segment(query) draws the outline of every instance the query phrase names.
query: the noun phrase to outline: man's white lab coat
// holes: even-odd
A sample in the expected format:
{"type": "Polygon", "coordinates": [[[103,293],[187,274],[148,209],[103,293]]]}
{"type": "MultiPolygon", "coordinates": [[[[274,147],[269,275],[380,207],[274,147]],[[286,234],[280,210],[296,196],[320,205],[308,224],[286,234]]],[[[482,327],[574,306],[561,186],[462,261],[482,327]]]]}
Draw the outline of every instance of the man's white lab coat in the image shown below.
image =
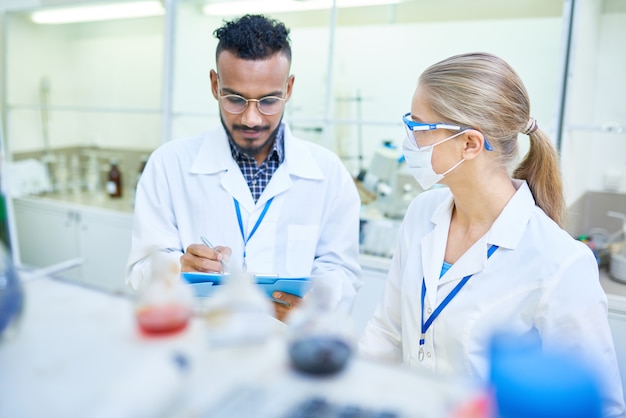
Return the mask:
{"type": "Polygon", "coordinates": [[[246,246],[248,272],[269,273],[292,277],[313,277],[330,285],[333,302],[350,306],[360,284],[359,249],[359,218],[360,200],[352,178],[338,157],[328,149],[293,137],[286,125],[284,131],[284,159],[256,204],[237,164],[233,159],[225,131],[221,126],[203,135],[165,143],[153,152],[141,177],[136,194],[131,253],[129,257],[127,283],[136,289],[150,270],[150,254],[157,250],[170,252],[173,258],[180,257],[190,243],[201,243],[200,236],[205,236],[215,245],[232,247],[232,263],[242,266],[244,243],[240,230],[233,198],[239,201],[245,236],[249,235],[269,199],[274,198],[258,228],[246,246]]]}
{"type": "Polygon", "coordinates": [[[364,356],[400,362],[437,373],[462,375],[484,381],[488,378],[489,342],[494,333],[503,332],[521,335],[537,331],[545,349],[572,354],[587,362],[601,375],[606,416],[616,416],[624,412],[622,387],[607,315],[607,299],[599,281],[597,261],[588,247],[574,239],[561,229],[538,208],[526,183],[516,181],[517,191],[486,235],[477,242],[440,278],[453,205],[452,195],[447,188],[419,194],[407,211],[399,235],[399,241],[388,276],[384,295],[359,344],[359,350],[364,356]],[[421,290],[423,277],[427,288],[424,306],[425,321],[462,278],[472,273],[471,278],[434,321],[426,333],[423,361],[418,358],[421,329],[421,290]],[[489,259],[486,254],[490,245],[500,246],[489,259]]]}

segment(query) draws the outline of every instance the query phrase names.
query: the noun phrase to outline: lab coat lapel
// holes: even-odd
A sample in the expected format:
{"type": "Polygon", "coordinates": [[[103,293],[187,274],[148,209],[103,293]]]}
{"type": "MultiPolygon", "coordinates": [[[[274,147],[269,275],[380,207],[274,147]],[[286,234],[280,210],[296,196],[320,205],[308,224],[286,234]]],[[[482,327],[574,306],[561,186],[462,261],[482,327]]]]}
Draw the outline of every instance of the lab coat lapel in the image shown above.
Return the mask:
{"type": "Polygon", "coordinates": [[[467,250],[457,262],[453,264],[446,274],[439,281],[440,285],[453,281],[458,281],[466,276],[475,274],[481,271],[485,266],[487,259],[488,246],[486,237],[482,237],[467,250]]]}
{"type": "Polygon", "coordinates": [[[242,174],[237,165],[233,162],[234,168],[228,170],[221,179],[221,184],[229,194],[231,194],[248,213],[253,213],[255,205],[249,188],[242,174]]]}
{"type": "Polygon", "coordinates": [[[222,126],[208,133],[199,150],[196,158],[190,170],[192,173],[203,174],[214,174],[222,172],[221,183],[225,190],[235,198],[245,210],[251,213],[254,208],[254,203],[249,189],[239,167],[232,157],[232,155],[226,134],[222,126]]]}
{"type": "Polygon", "coordinates": [[[423,237],[421,241],[422,266],[427,293],[427,299],[432,309],[436,306],[437,298],[437,289],[440,283],[439,278],[444,257],[450,221],[452,202],[452,196],[440,205],[433,215],[431,220],[435,225],[432,231],[423,237]]]}
{"type": "Polygon", "coordinates": [[[282,193],[290,188],[293,182],[291,177],[297,177],[315,180],[319,180],[324,178],[323,173],[312,155],[307,145],[301,140],[294,138],[291,133],[289,128],[285,123],[284,128],[284,145],[285,157],[283,162],[273,175],[268,185],[258,201],[257,205],[264,205],[267,200],[282,193]]]}

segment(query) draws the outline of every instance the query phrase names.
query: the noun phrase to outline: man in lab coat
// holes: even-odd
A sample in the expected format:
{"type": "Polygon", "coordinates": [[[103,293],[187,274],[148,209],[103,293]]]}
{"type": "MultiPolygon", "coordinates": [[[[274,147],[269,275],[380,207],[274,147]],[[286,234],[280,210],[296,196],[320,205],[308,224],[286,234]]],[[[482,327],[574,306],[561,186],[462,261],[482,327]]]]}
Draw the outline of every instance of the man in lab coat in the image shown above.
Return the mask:
{"type": "MultiPolygon", "coordinates": [[[[292,93],[294,76],[290,74],[291,53],[289,31],[281,22],[258,15],[247,15],[229,22],[213,33],[219,40],[216,53],[216,69],[210,72],[212,92],[219,105],[222,126],[199,136],[165,143],[151,154],[137,188],[131,250],[128,263],[127,285],[137,290],[150,274],[151,256],[156,252],[166,252],[180,260],[181,271],[217,272],[222,270],[221,259],[227,259],[234,268],[246,268],[248,272],[277,274],[290,277],[311,277],[328,288],[334,305],[349,309],[360,283],[358,245],[360,200],[352,178],[338,157],[326,148],[295,138],[282,120],[285,105],[292,93]],[[201,243],[201,235],[216,245],[215,250],[201,243]]],[[[276,292],[273,297],[285,303],[275,303],[277,318],[283,319],[291,307],[296,306],[301,299],[285,292],[276,292]]]]}

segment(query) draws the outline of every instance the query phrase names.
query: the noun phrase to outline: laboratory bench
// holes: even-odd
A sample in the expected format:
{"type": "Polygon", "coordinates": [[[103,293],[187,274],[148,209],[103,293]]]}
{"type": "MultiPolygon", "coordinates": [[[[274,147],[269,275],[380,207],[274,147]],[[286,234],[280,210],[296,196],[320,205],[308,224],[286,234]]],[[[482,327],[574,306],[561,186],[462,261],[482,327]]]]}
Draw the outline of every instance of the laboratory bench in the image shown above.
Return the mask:
{"type": "Polygon", "coordinates": [[[124,213],[132,213],[134,209],[133,194],[125,190],[121,197],[111,197],[103,192],[96,192],[92,193],[85,191],[77,193],[69,192],[63,193],[55,192],[42,194],[35,197],[35,199],[54,204],[59,204],[71,206],[77,206],[101,209],[108,211],[116,211],[124,213]]]}
{"type": "Polygon", "coordinates": [[[0,342],[0,385],[1,391],[0,416],[37,418],[108,417],[254,417],[259,418],[295,416],[294,412],[314,403],[324,403],[337,409],[370,411],[374,417],[449,417],[450,410],[476,396],[480,389],[466,382],[439,378],[395,365],[379,364],[355,357],[337,374],[323,377],[304,374],[292,369],[287,353],[287,325],[272,319],[272,333],[264,343],[218,347],[209,344],[208,329],[203,319],[195,316],[184,331],[170,336],[147,337],[139,331],[135,322],[132,298],[91,289],[75,283],[45,277],[25,282],[26,308],[16,333],[0,342]]]}

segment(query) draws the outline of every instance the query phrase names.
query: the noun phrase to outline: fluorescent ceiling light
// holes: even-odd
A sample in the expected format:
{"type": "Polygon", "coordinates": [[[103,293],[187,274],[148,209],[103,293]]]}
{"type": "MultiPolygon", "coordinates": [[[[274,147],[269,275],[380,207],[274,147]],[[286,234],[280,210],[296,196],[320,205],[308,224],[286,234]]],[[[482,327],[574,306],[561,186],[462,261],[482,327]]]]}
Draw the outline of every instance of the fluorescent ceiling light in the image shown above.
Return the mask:
{"type": "MultiPolygon", "coordinates": [[[[236,15],[247,13],[253,14],[258,13],[271,13],[292,12],[329,9],[333,7],[333,0],[274,0],[270,1],[266,0],[245,0],[243,1],[225,1],[207,4],[203,8],[203,13],[207,15],[221,16],[236,15]]],[[[336,0],[336,8],[360,7],[384,5],[400,3],[403,0],[336,0]]]]}
{"type": "Polygon", "coordinates": [[[31,18],[33,22],[43,24],[57,24],[119,19],[164,15],[164,9],[159,1],[140,1],[136,2],[99,4],[72,7],[70,8],[57,8],[37,11],[32,13],[31,18]]]}

